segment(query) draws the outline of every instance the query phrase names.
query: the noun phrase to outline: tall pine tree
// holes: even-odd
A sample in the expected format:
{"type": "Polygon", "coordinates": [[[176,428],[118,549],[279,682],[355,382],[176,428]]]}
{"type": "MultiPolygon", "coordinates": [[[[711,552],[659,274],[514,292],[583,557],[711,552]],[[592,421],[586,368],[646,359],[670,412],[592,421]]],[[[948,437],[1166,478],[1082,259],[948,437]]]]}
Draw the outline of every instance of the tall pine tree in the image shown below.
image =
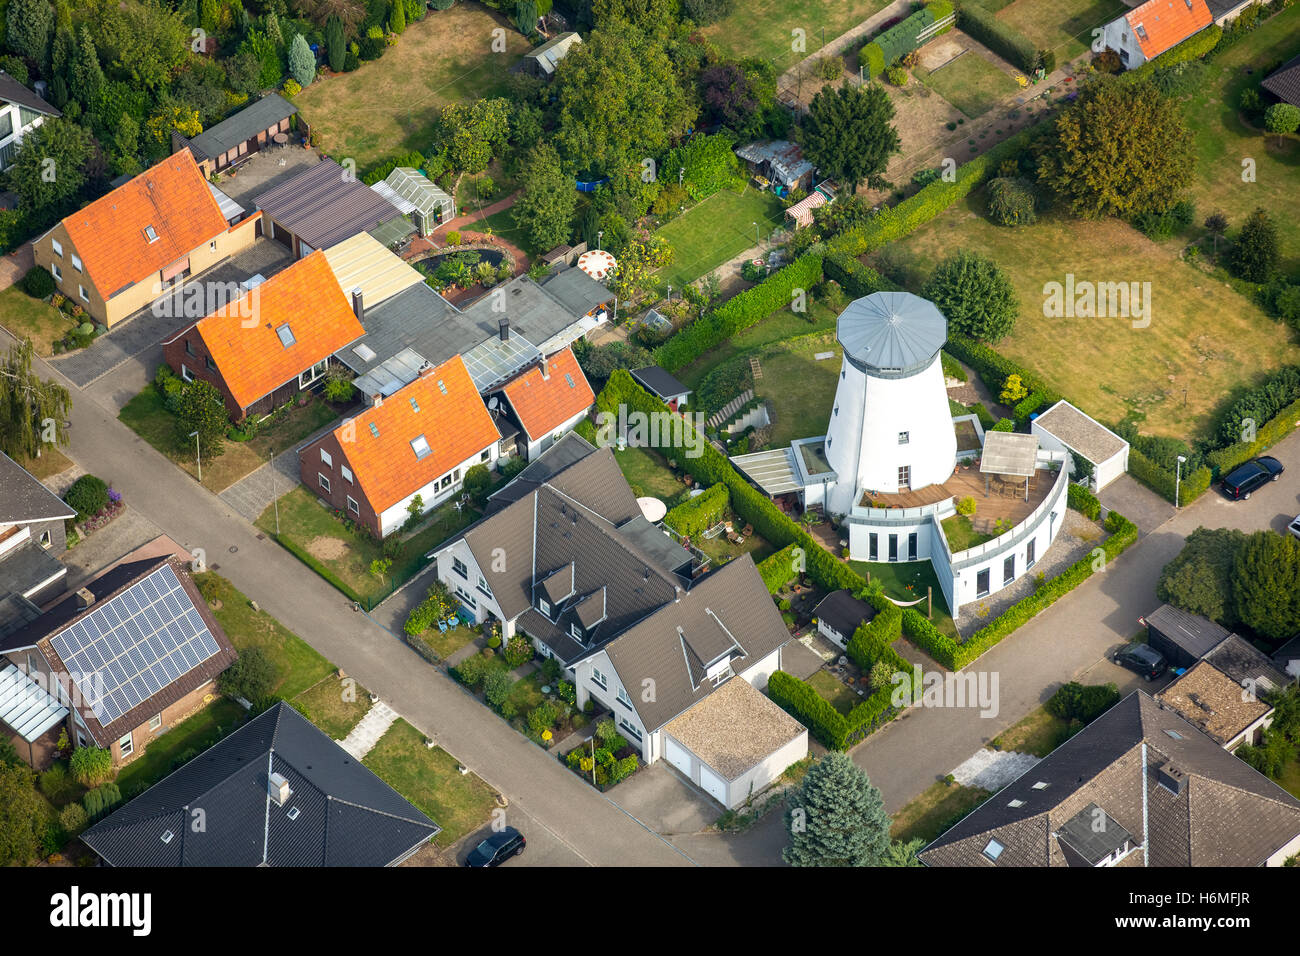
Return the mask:
{"type": "Polygon", "coordinates": [[[295,34],[288,53],[288,65],[290,76],[304,88],[310,84],[314,78],[316,65],[314,56],[306,40],[302,34],[295,34]]]}
{"type": "Polygon", "coordinates": [[[389,25],[391,32],[399,35],[403,33],[406,27],[406,16],[404,0],[392,0],[390,15],[389,25]]]}
{"type": "Polygon", "coordinates": [[[334,73],[342,73],[346,57],[346,44],[342,22],[337,16],[331,15],[327,22],[325,31],[327,56],[329,67],[334,73]]]}
{"type": "Polygon", "coordinates": [[[792,866],[876,866],[889,849],[891,822],[878,789],[871,784],[866,774],[845,754],[832,752],[812,767],[790,799],[784,820],[792,843],[783,851],[784,860],[792,866]]]}
{"type": "Polygon", "coordinates": [[[55,12],[48,0],[11,0],[6,13],[8,45],[12,51],[36,63],[43,72],[48,69],[50,48],[55,26],[55,12]]]}
{"type": "Polygon", "coordinates": [[[75,89],[84,104],[91,103],[102,87],[105,79],[98,57],[96,47],[89,29],[83,25],[80,31],[79,39],[70,70],[71,88],[75,89]]]}

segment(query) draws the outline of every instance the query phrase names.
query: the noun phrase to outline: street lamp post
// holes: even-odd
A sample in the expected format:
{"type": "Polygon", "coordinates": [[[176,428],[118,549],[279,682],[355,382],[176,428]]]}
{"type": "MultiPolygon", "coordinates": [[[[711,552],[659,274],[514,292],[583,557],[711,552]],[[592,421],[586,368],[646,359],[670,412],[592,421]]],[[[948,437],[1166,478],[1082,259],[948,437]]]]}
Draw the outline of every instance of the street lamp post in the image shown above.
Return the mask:
{"type": "Polygon", "coordinates": [[[756,238],[756,246],[760,245],[761,243],[758,224],[755,220],[752,224],[753,224],[755,228],[756,238]]]}
{"type": "Polygon", "coordinates": [[[1176,486],[1175,505],[1177,509],[1180,505],[1181,465],[1188,460],[1185,456],[1177,455],[1176,474],[1176,486]]]}
{"type": "Polygon", "coordinates": [[[685,168],[684,167],[679,167],[679,185],[683,184],[685,168]]]}
{"type": "Polygon", "coordinates": [[[598,230],[598,251],[602,250],[601,249],[601,244],[603,237],[603,230],[598,230]]]}
{"type": "Polygon", "coordinates": [[[202,483],[201,458],[201,452],[199,438],[199,432],[196,430],[191,432],[189,437],[194,437],[196,441],[196,457],[198,473],[198,480],[202,483]]]}

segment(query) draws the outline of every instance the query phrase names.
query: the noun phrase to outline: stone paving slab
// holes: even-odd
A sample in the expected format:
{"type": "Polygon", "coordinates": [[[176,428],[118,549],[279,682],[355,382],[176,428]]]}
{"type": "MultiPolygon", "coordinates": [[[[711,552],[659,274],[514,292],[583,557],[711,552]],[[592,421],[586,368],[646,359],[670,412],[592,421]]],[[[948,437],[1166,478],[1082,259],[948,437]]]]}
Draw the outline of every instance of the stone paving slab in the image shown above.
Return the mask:
{"type": "Polygon", "coordinates": [[[1033,755],[1014,751],[996,751],[986,748],[977,752],[952,771],[952,776],[961,786],[975,787],[995,792],[1001,789],[1038,763],[1040,758],[1033,755]]]}
{"type": "Polygon", "coordinates": [[[376,702],[340,744],[342,748],[355,758],[360,761],[377,743],[399,716],[391,707],[382,701],[376,702]]]}

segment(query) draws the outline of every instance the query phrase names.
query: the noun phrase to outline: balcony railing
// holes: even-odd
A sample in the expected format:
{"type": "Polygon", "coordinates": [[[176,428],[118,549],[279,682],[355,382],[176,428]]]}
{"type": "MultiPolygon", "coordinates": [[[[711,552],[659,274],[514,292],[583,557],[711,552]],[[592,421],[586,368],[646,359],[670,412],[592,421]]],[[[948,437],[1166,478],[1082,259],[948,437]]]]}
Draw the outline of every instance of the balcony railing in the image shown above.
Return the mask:
{"type": "Polygon", "coordinates": [[[1000,536],[975,547],[953,554],[940,525],[941,536],[953,571],[959,571],[989,556],[1014,547],[1037,530],[1045,516],[1059,505],[1066,492],[1069,482],[1069,470],[1063,452],[1039,451],[1038,464],[1061,463],[1054,485],[1048,495],[1031,514],[1013,528],[1000,536]]]}

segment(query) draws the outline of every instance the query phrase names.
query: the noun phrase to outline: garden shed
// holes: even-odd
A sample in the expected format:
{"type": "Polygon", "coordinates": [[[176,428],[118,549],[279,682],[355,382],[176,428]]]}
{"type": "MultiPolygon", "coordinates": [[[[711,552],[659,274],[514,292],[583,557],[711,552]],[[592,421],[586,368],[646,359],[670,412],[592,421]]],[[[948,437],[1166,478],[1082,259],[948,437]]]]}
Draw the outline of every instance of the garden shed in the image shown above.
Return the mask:
{"type": "Polygon", "coordinates": [[[1056,451],[1071,451],[1093,465],[1092,489],[1098,492],[1126,472],[1128,463],[1129,443],[1066,401],[1061,399],[1047,411],[1032,419],[1031,430],[1044,448],[1056,451]]]}
{"type": "Polygon", "coordinates": [[[397,167],[382,181],[370,187],[390,202],[414,223],[420,236],[427,236],[440,224],[454,217],[454,202],[452,197],[417,169],[410,167],[397,167]]]}
{"type": "Polygon", "coordinates": [[[1171,605],[1166,604],[1146,616],[1143,622],[1148,628],[1148,644],[1162,654],[1173,668],[1190,668],[1230,636],[1230,632],[1215,622],[1201,616],[1184,611],[1171,605]]]}

